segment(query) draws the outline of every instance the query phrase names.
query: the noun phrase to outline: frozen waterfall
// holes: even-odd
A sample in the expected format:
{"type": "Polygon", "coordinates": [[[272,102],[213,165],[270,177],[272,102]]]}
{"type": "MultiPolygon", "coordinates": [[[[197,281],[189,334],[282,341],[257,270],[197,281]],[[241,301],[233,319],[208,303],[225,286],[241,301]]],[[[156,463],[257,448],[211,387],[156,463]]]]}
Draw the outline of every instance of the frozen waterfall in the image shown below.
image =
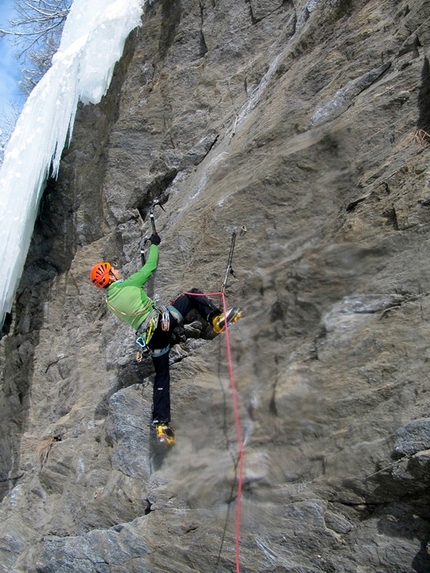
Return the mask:
{"type": "Polygon", "coordinates": [[[65,24],[59,49],[53,59],[52,66],[29,96],[5,150],[3,163],[0,170],[0,267],[3,271],[0,286],[0,325],[4,322],[5,314],[11,310],[14,297],[22,272],[30,243],[39,203],[47,177],[58,175],[61,155],[67,140],[70,140],[78,102],[98,104],[109,87],[115,64],[121,56],[126,38],[133,29],[139,25],[145,0],[74,0],[65,24]]]}

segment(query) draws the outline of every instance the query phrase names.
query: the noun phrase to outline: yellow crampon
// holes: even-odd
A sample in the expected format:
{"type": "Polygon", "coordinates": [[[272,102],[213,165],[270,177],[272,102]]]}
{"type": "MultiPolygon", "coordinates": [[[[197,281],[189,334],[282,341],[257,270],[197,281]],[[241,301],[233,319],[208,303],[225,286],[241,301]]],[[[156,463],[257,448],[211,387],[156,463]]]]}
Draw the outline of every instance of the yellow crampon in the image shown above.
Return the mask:
{"type": "Polygon", "coordinates": [[[242,312],[240,308],[234,307],[225,314],[224,313],[217,316],[213,319],[212,324],[214,332],[218,334],[224,331],[227,323],[228,324],[238,321],[242,316],[242,312]]]}
{"type": "Polygon", "coordinates": [[[174,445],[175,439],[173,431],[168,423],[158,423],[156,426],[156,438],[159,443],[163,443],[169,445],[174,445]]]}

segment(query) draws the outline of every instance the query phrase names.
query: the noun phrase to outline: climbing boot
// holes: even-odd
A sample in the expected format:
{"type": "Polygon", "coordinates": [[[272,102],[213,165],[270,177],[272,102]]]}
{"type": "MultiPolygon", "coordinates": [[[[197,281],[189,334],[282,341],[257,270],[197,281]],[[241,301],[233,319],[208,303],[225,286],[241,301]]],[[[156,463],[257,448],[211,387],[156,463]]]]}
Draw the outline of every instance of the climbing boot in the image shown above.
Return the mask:
{"type": "Polygon", "coordinates": [[[157,423],[155,427],[156,431],[156,436],[158,443],[162,444],[173,445],[175,442],[174,432],[170,426],[166,421],[161,423],[157,423]]]}
{"type": "Polygon", "coordinates": [[[212,323],[213,329],[215,333],[220,333],[224,331],[226,326],[226,322],[228,323],[235,322],[241,318],[242,314],[241,309],[237,307],[235,307],[227,311],[226,316],[224,313],[216,316],[212,319],[212,323]]]}

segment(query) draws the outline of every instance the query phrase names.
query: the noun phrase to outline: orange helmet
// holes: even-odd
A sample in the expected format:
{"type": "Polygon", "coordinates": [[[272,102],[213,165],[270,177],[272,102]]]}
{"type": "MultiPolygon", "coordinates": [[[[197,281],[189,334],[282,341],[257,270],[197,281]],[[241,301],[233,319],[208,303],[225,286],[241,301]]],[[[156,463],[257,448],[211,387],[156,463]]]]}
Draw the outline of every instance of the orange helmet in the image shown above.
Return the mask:
{"type": "Polygon", "coordinates": [[[94,285],[100,288],[104,288],[109,285],[111,281],[110,276],[111,264],[108,262],[99,262],[92,267],[90,277],[94,285]]]}

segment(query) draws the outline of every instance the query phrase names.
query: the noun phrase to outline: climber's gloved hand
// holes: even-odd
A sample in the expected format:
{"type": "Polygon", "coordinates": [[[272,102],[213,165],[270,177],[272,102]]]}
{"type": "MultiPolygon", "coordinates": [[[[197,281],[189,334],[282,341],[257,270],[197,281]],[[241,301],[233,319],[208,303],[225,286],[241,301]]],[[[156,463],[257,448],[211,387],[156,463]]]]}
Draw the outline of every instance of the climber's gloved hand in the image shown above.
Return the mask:
{"type": "Polygon", "coordinates": [[[155,245],[157,246],[160,244],[161,240],[161,239],[157,233],[153,233],[150,238],[151,245],[155,245]]]}

